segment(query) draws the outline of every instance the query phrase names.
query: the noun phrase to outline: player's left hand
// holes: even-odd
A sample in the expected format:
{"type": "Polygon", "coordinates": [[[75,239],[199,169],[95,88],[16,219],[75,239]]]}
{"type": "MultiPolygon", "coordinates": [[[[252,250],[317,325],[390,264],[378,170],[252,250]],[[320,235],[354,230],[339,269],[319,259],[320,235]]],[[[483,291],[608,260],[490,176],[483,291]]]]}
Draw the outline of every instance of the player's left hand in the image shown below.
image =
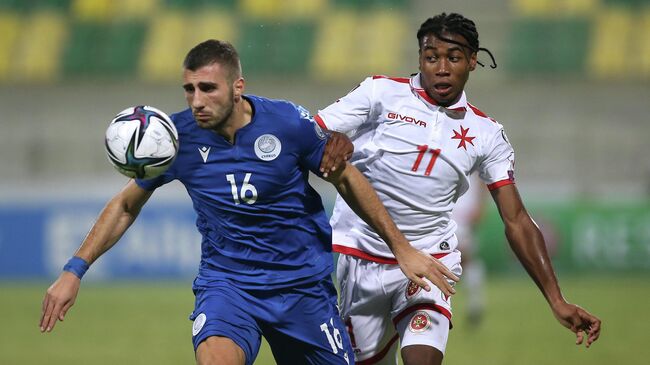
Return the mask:
{"type": "Polygon", "coordinates": [[[576,334],[576,345],[581,345],[584,341],[587,348],[599,338],[601,327],[601,320],[596,317],[577,305],[565,302],[563,302],[552,306],[553,313],[557,320],[564,326],[576,334]],[[587,337],[585,343],[585,335],[587,337]]]}
{"type": "Polygon", "coordinates": [[[320,170],[324,177],[328,177],[328,174],[344,167],[346,161],[350,159],[354,150],[354,146],[348,137],[342,133],[331,131],[328,140],[326,144],[324,153],[321,161],[320,170]]]}
{"type": "Polygon", "coordinates": [[[431,290],[429,282],[433,284],[437,287],[447,296],[455,294],[454,284],[459,281],[459,277],[452,272],[439,260],[426,253],[416,249],[409,245],[405,250],[394,253],[400,268],[407,278],[427,291],[431,290]]]}

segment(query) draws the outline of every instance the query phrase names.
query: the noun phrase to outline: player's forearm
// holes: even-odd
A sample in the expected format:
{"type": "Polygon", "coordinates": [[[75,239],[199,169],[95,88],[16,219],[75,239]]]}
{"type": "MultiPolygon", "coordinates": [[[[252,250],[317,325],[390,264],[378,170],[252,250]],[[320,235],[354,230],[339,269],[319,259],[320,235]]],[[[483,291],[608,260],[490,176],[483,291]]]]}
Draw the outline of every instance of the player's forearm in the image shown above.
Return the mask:
{"type": "Polygon", "coordinates": [[[131,181],[124,189],[124,190],[111,199],[106,205],[75,255],[83,259],[90,265],[105,252],[109,250],[121,237],[128,228],[135,220],[144,204],[150,195],[150,193],[144,192],[131,181]]]}
{"type": "Polygon", "coordinates": [[[516,222],[506,223],[506,236],[512,249],[528,273],[535,282],[551,306],[558,301],[564,301],[557,280],[552,264],[548,255],[542,234],[536,225],[524,210],[516,220],[516,222]]]}
{"type": "Polygon", "coordinates": [[[384,240],[395,256],[399,256],[400,250],[411,247],[409,243],[397,227],[367,179],[353,166],[348,164],[339,178],[332,182],[341,196],[355,213],[369,225],[374,229],[377,234],[384,240]]]}

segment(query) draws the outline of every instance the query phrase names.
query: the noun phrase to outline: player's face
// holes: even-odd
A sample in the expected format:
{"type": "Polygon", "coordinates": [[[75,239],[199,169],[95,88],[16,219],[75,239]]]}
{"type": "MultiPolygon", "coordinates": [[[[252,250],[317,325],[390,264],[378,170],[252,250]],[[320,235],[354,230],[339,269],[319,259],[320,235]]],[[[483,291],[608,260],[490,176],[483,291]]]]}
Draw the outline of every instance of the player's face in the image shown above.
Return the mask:
{"type": "Polygon", "coordinates": [[[183,75],[183,87],[185,91],[186,100],[199,127],[206,129],[218,129],[224,127],[232,113],[234,105],[234,88],[233,83],[229,82],[228,74],[228,70],[218,63],[212,63],[193,71],[185,69],[183,75]]]}
{"type": "MultiPolygon", "coordinates": [[[[419,57],[419,67],[421,74],[421,85],[429,96],[442,106],[449,106],[458,101],[469,77],[469,73],[475,69],[477,60],[476,52],[472,52],[467,48],[453,43],[449,43],[439,39],[433,33],[423,36],[419,57]]],[[[443,33],[442,37],[455,41],[461,44],[467,44],[465,38],[457,34],[443,33]]]]}

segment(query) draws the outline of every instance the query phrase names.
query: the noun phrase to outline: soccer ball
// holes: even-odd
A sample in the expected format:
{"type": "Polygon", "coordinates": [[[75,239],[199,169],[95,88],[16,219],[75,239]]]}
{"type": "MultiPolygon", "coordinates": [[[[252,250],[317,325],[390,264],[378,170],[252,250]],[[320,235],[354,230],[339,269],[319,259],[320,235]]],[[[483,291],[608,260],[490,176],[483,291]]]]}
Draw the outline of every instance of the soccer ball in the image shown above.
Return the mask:
{"type": "Polygon", "coordinates": [[[109,162],[122,174],[131,178],[148,179],[153,178],[165,172],[173,162],[178,152],[178,133],[171,119],[163,112],[151,106],[134,106],[126,109],[116,115],[107,128],[105,136],[105,149],[109,162]]]}

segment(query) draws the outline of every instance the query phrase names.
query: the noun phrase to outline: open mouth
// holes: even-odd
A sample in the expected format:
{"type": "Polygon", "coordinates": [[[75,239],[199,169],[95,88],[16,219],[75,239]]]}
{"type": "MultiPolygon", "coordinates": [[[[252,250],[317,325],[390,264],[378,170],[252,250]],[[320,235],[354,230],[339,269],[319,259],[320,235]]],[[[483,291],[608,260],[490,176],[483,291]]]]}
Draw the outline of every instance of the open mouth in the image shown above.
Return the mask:
{"type": "Polygon", "coordinates": [[[435,86],[433,87],[436,93],[441,94],[447,94],[451,92],[452,86],[451,84],[447,83],[438,83],[433,85],[435,86]]]}

